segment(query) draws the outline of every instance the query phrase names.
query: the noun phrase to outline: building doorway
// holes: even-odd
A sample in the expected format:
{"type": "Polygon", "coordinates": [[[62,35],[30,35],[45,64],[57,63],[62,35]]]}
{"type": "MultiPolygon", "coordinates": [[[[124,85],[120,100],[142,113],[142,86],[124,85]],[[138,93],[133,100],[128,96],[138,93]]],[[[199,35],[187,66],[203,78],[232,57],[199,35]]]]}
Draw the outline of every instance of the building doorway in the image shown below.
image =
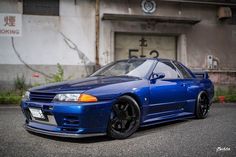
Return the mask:
{"type": "Polygon", "coordinates": [[[132,58],[137,58],[144,57],[153,58],[157,57],[160,58],[164,58],[176,60],[177,58],[177,42],[176,36],[170,36],[147,34],[126,33],[115,33],[115,60],[125,59],[132,58]]]}

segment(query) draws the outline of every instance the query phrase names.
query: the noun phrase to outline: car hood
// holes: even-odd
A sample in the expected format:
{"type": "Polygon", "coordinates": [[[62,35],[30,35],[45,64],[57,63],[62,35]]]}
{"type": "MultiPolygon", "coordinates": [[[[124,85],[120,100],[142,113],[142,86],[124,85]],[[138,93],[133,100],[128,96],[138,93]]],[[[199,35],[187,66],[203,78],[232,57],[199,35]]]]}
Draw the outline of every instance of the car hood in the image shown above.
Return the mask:
{"type": "Polygon", "coordinates": [[[49,84],[43,86],[35,87],[30,89],[30,92],[40,92],[59,93],[65,91],[72,92],[76,92],[74,91],[81,93],[87,90],[113,84],[115,84],[127,82],[138,80],[140,80],[141,79],[136,77],[122,76],[113,76],[111,77],[88,77],[84,79],[75,80],[49,84]]]}

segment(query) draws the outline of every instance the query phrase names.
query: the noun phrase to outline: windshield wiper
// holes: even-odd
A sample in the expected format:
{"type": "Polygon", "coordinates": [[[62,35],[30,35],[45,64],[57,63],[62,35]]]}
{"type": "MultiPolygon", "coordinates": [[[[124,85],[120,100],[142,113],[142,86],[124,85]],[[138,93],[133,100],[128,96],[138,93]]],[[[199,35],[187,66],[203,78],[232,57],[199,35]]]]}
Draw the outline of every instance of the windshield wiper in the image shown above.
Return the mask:
{"type": "Polygon", "coordinates": [[[98,74],[96,75],[91,76],[93,77],[97,77],[102,76],[107,76],[102,74],[98,74]]]}
{"type": "Polygon", "coordinates": [[[141,78],[137,76],[125,75],[118,75],[118,77],[123,77],[136,78],[141,79],[141,78]]]}

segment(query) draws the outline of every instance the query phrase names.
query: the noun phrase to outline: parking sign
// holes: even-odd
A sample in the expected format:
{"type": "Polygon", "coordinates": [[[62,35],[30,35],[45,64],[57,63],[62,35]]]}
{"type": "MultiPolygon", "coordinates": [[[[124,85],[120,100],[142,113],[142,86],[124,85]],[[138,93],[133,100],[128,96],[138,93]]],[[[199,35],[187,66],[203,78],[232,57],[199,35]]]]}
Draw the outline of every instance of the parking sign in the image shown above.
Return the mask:
{"type": "Polygon", "coordinates": [[[0,17],[0,36],[13,36],[11,37],[17,36],[21,36],[22,32],[22,15],[20,14],[2,14],[1,12],[0,17]]]}

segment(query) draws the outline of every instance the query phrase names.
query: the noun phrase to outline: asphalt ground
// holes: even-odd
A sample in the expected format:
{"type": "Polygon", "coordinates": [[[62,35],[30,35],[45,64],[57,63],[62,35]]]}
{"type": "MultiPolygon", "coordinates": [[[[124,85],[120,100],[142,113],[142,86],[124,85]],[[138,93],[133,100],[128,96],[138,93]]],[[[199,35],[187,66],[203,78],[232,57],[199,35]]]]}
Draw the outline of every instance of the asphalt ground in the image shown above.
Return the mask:
{"type": "Polygon", "coordinates": [[[95,137],[79,139],[58,138],[35,134],[31,134],[24,130],[23,125],[24,121],[24,117],[19,107],[10,106],[0,106],[0,157],[15,157],[23,157],[32,156],[37,157],[54,156],[52,157],[61,156],[65,157],[74,156],[126,156],[141,156],[146,157],[151,156],[155,157],[166,156],[172,157],[177,156],[183,157],[188,156],[194,156],[198,157],[203,156],[229,156],[236,157],[236,104],[213,104],[208,118],[201,120],[192,119],[167,123],[139,129],[134,135],[127,139],[123,140],[113,140],[105,136],[101,137],[95,137]]]}

